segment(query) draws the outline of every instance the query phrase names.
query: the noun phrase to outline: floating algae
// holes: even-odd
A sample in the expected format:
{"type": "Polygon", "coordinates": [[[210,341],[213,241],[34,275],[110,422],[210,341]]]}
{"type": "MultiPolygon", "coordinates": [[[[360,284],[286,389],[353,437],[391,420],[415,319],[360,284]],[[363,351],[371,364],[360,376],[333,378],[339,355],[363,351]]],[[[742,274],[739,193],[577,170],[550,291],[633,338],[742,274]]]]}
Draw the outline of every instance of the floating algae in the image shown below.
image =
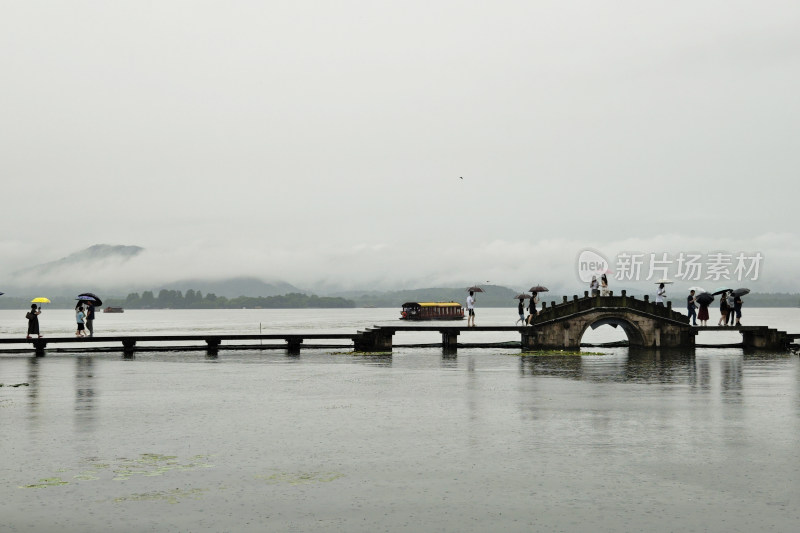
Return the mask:
{"type": "Polygon", "coordinates": [[[73,477],[73,479],[85,481],[98,480],[101,478],[97,475],[97,471],[87,471],[81,472],[73,477]]]}
{"type": "Polygon", "coordinates": [[[112,479],[117,480],[125,480],[138,475],[151,477],[152,476],[159,476],[171,471],[187,471],[199,468],[211,468],[214,466],[201,460],[207,459],[208,456],[195,456],[189,459],[196,460],[185,464],[176,461],[177,457],[158,454],[146,453],[140,455],[140,458],[131,460],[127,459],[122,459],[123,463],[112,471],[117,475],[112,479]]]}
{"type": "Polygon", "coordinates": [[[131,494],[133,495],[114,498],[114,502],[119,503],[127,501],[163,501],[170,504],[175,504],[179,503],[181,498],[186,499],[184,498],[200,499],[207,489],[193,489],[185,490],[177,488],[172,490],[162,491],[156,491],[145,493],[131,494]]]}
{"type": "Polygon", "coordinates": [[[338,472],[300,472],[294,473],[278,472],[271,475],[256,475],[255,478],[262,480],[269,484],[283,484],[298,485],[318,483],[327,483],[345,476],[338,472]]]}
{"type": "Polygon", "coordinates": [[[40,479],[38,483],[20,486],[20,488],[43,488],[57,486],[66,485],[69,483],[55,476],[54,478],[46,478],[40,479]]]}
{"type": "MultiPolygon", "coordinates": [[[[215,466],[205,461],[211,456],[199,455],[190,457],[188,462],[177,461],[177,456],[169,456],[158,454],[146,453],[135,459],[119,458],[116,463],[103,461],[95,458],[83,462],[83,466],[80,470],[76,469],[62,468],[57,469],[55,473],[64,473],[77,470],[71,479],[78,481],[93,481],[100,480],[104,471],[111,470],[114,476],[113,480],[117,481],[129,479],[134,476],[160,476],[171,471],[189,471],[201,468],[211,468],[215,466]]],[[[69,484],[58,477],[41,479],[38,483],[23,486],[20,488],[36,488],[69,484]]]]}

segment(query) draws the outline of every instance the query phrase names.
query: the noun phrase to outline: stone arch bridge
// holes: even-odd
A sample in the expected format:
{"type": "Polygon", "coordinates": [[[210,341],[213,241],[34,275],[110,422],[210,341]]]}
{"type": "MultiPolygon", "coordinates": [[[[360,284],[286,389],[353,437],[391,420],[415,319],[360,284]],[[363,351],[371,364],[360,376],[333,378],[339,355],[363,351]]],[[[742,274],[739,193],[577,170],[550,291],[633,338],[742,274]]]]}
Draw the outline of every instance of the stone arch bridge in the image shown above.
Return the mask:
{"type": "Polygon", "coordinates": [[[742,346],[746,348],[780,349],[788,346],[791,336],[784,332],[763,326],[728,328],[705,327],[701,328],[691,326],[687,315],[673,310],[669,301],[666,305],[655,305],[646,295],[643,300],[628,296],[624,290],[620,296],[589,296],[586,292],[583,298],[574,297],[570,302],[565,296],[561,303],[551,302],[550,307],[545,303],[532,328],[522,332],[522,343],[524,348],[558,349],[578,350],[583,336],[587,329],[607,325],[623,328],[631,347],[644,348],[694,348],[697,332],[707,330],[738,330],[743,336],[742,346]]]}

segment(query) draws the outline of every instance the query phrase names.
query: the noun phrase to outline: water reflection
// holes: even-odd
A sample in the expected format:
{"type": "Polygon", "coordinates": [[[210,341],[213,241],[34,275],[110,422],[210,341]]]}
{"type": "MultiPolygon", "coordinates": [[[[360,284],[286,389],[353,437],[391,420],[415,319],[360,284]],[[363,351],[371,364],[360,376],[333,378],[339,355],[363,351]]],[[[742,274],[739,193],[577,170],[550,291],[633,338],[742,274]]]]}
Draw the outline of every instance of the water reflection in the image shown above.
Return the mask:
{"type": "Polygon", "coordinates": [[[372,354],[368,355],[353,355],[351,361],[368,366],[383,367],[392,367],[392,363],[393,359],[391,354],[381,354],[379,355],[372,354]]]}
{"type": "Polygon", "coordinates": [[[76,427],[78,431],[87,432],[94,431],[95,423],[94,409],[95,391],[93,387],[94,371],[94,366],[93,357],[89,356],[79,356],[75,358],[76,365],[75,372],[75,385],[76,389],[75,398],[75,417],[76,427]]]}
{"type": "Polygon", "coordinates": [[[543,376],[564,377],[576,379],[583,379],[582,366],[582,357],[578,356],[520,356],[520,374],[523,376],[543,376]]]}
{"type": "Polygon", "coordinates": [[[710,360],[706,357],[696,357],[694,361],[694,372],[690,375],[689,384],[692,390],[696,392],[709,392],[711,385],[711,375],[710,360]]]}
{"type": "Polygon", "coordinates": [[[626,372],[626,381],[633,381],[651,383],[688,383],[695,380],[694,353],[686,352],[678,350],[630,350],[626,372]]]}
{"type": "Polygon", "coordinates": [[[33,426],[38,426],[40,406],[39,403],[39,381],[40,365],[38,357],[30,357],[27,362],[27,381],[29,384],[27,397],[28,395],[29,420],[33,426]]]}
{"type": "Polygon", "coordinates": [[[547,376],[590,381],[662,383],[697,383],[694,354],[679,351],[623,350],[611,354],[599,356],[554,355],[542,356],[524,356],[520,358],[520,373],[524,376],[547,376]]]}
{"type": "Polygon", "coordinates": [[[742,394],[743,358],[739,357],[728,357],[720,360],[721,370],[721,387],[724,396],[728,402],[740,402],[742,394]]]}
{"type": "Polygon", "coordinates": [[[441,367],[448,369],[458,369],[458,358],[456,354],[449,354],[443,353],[441,357],[441,367]]]}

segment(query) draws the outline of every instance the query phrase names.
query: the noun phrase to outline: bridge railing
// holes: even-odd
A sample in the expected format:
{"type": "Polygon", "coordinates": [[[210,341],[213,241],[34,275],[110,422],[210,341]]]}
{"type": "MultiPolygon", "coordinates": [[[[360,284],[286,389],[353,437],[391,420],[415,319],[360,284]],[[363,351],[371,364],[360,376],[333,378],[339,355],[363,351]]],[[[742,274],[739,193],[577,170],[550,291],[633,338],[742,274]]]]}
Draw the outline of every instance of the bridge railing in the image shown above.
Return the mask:
{"type": "Polygon", "coordinates": [[[582,298],[574,295],[571,300],[564,296],[562,302],[551,301],[549,305],[545,301],[537,319],[538,321],[557,319],[577,313],[603,307],[626,308],[643,312],[664,318],[688,323],[688,316],[673,310],[670,302],[663,306],[650,302],[648,296],[643,299],[638,299],[633,296],[628,296],[624,290],[621,295],[599,296],[589,296],[587,291],[582,298]]]}

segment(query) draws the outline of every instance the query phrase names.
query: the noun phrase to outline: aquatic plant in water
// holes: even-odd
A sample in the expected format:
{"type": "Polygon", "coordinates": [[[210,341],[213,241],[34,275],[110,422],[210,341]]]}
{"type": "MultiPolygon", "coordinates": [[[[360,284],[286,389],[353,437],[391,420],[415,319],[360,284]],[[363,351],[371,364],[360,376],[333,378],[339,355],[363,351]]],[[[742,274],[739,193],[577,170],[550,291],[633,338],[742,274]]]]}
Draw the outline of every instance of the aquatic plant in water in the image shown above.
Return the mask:
{"type": "Polygon", "coordinates": [[[135,494],[114,498],[114,502],[119,503],[127,501],[163,501],[170,504],[175,504],[179,503],[181,498],[186,498],[199,499],[209,489],[190,489],[186,490],[177,488],[172,490],[162,491],[157,491],[135,494]]]}
{"type": "MultiPolygon", "coordinates": [[[[207,462],[210,456],[206,455],[197,455],[190,457],[188,461],[179,461],[177,457],[151,453],[145,453],[135,459],[119,458],[115,462],[103,461],[95,458],[84,462],[84,466],[73,475],[72,479],[78,481],[91,481],[100,480],[103,471],[111,470],[114,476],[112,479],[116,481],[127,480],[134,476],[160,476],[172,471],[189,471],[201,468],[211,468],[215,466],[207,462]]],[[[39,488],[69,484],[58,477],[50,477],[38,480],[39,482],[21,486],[20,488],[39,488]]],[[[78,469],[58,468],[55,473],[66,473],[78,469]]]]}
{"type": "Polygon", "coordinates": [[[318,483],[327,483],[345,476],[339,472],[298,472],[294,473],[282,472],[277,472],[270,475],[256,475],[255,478],[262,480],[269,484],[284,484],[296,485],[318,483]]]}
{"type": "MultiPolygon", "coordinates": [[[[117,480],[125,480],[137,475],[148,476],[159,476],[170,471],[182,471],[193,470],[199,468],[210,468],[214,466],[205,462],[191,462],[184,464],[178,462],[176,456],[169,456],[158,454],[146,453],[140,455],[139,459],[122,459],[122,463],[112,471],[117,475],[112,479],[117,480]]],[[[189,459],[203,459],[208,458],[205,456],[195,456],[189,459]]]]}
{"type": "Polygon", "coordinates": [[[38,483],[20,486],[20,488],[43,488],[57,486],[66,485],[70,482],[65,481],[57,477],[52,478],[46,478],[40,479],[38,483]]]}

